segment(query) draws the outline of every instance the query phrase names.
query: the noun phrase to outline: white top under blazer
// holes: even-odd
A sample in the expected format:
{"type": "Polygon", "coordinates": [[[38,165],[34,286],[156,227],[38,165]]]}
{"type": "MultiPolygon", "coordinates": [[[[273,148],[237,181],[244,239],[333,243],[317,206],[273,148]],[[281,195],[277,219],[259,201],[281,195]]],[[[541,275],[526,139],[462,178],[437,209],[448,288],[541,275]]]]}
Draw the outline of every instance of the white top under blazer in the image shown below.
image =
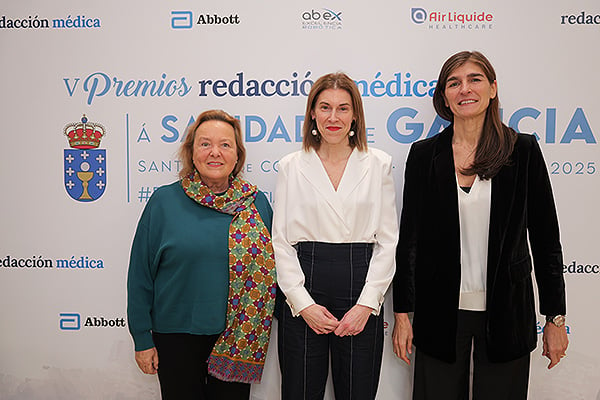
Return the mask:
{"type": "Polygon", "coordinates": [[[467,194],[462,188],[457,187],[458,193],[461,253],[461,275],[459,305],[459,309],[475,311],[486,311],[486,305],[487,265],[489,229],[491,206],[491,180],[481,180],[477,175],[470,190],[467,194]]]}
{"type": "Polygon", "coordinates": [[[287,155],[280,160],[274,202],[274,212],[272,234],[278,283],[285,296],[294,316],[315,302],[304,287],[305,277],[301,269],[294,244],[305,241],[314,241],[332,243],[373,243],[374,247],[365,283],[357,303],[374,309],[373,313],[378,316],[386,292],[393,278],[395,270],[395,250],[398,239],[398,225],[391,156],[381,150],[371,149],[364,151],[352,150],[337,190],[333,186],[321,161],[315,151],[306,151],[302,150],[287,155]]]}

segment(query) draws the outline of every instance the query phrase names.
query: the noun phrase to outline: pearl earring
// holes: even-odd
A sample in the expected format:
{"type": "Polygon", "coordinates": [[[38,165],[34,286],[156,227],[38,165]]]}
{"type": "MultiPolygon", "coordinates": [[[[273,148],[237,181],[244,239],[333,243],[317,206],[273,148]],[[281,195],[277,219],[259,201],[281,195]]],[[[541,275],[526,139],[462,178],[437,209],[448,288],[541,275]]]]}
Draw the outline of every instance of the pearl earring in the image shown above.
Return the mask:
{"type": "Polygon", "coordinates": [[[313,136],[317,136],[317,132],[314,128],[311,132],[313,136]]]}
{"type": "Polygon", "coordinates": [[[355,133],[352,129],[349,133],[349,136],[352,137],[356,134],[355,133]]]}

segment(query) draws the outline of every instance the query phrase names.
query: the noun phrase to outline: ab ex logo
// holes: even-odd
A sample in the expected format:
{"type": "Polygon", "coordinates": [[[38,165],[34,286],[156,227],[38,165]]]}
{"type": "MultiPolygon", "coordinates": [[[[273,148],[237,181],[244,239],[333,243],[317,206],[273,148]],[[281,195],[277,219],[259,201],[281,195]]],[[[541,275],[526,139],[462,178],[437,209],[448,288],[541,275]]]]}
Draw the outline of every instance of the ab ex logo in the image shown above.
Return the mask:
{"type": "MultiPolygon", "coordinates": [[[[126,326],[124,318],[117,318],[107,319],[102,316],[98,317],[94,316],[88,316],[85,320],[83,327],[100,328],[105,328],[124,327],[126,326]]],[[[81,315],[78,313],[59,313],[59,326],[61,330],[79,330],[82,328],[81,321],[81,315]]]]}

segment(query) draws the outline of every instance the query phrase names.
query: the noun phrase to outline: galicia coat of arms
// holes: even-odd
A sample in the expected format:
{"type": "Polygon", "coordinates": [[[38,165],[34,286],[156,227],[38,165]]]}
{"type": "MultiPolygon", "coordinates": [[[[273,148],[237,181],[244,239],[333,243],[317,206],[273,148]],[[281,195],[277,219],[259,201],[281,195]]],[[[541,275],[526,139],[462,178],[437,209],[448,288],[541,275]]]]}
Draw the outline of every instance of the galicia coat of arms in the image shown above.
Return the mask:
{"type": "Polygon", "coordinates": [[[64,182],[67,193],[75,200],[83,202],[90,202],[98,199],[103,195],[106,185],[106,149],[98,149],[101,140],[107,132],[101,124],[90,122],[84,114],[80,122],[67,124],[64,129],[64,134],[67,138],[70,149],[64,149],[64,182]]]}

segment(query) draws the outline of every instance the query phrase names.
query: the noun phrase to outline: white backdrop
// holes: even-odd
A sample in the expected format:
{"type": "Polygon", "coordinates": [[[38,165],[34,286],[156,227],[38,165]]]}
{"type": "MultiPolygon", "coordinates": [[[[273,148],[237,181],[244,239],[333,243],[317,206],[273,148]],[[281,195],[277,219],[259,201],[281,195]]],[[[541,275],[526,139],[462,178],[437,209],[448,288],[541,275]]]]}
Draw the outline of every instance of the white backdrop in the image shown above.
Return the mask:
{"type": "MultiPolygon", "coordinates": [[[[0,399],[159,399],[157,377],[141,375],[133,360],[133,345],[126,328],[126,278],[129,250],[137,220],[153,188],[175,180],[178,165],[174,156],[189,120],[208,108],[221,108],[241,118],[248,152],[245,177],[272,196],[279,157],[300,148],[300,129],[310,83],[325,73],[342,70],[357,81],[363,95],[370,146],[386,150],[394,157],[396,185],[401,198],[404,163],[410,143],[441,130],[430,100],[439,69],[448,56],[460,50],[481,50],[496,67],[504,121],[524,132],[537,133],[551,174],[561,225],[568,298],[569,353],[559,366],[548,372],[539,347],[532,355],[531,399],[600,399],[600,347],[597,343],[600,265],[599,237],[600,113],[597,41],[600,37],[600,7],[596,0],[561,2],[507,0],[502,2],[423,0],[418,3],[388,0],[368,3],[334,0],[291,3],[264,0],[218,2],[74,1],[9,1],[0,12],[0,49],[2,53],[0,141],[1,206],[0,277],[0,399]],[[89,185],[102,185],[88,202],[68,195],[64,159],[69,146],[63,127],[81,120],[83,114],[106,129],[99,147],[103,163],[90,162],[95,174],[89,185]]],[[[387,330],[378,399],[409,399],[411,369],[397,360],[391,351],[391,325],[387,330]]],[[[253,399],[279,399],[279,378],[274,334],[262,384],[253,386],[253,399]]],[[[393,323],[389,292],[385,320],[393,323]]]]}

